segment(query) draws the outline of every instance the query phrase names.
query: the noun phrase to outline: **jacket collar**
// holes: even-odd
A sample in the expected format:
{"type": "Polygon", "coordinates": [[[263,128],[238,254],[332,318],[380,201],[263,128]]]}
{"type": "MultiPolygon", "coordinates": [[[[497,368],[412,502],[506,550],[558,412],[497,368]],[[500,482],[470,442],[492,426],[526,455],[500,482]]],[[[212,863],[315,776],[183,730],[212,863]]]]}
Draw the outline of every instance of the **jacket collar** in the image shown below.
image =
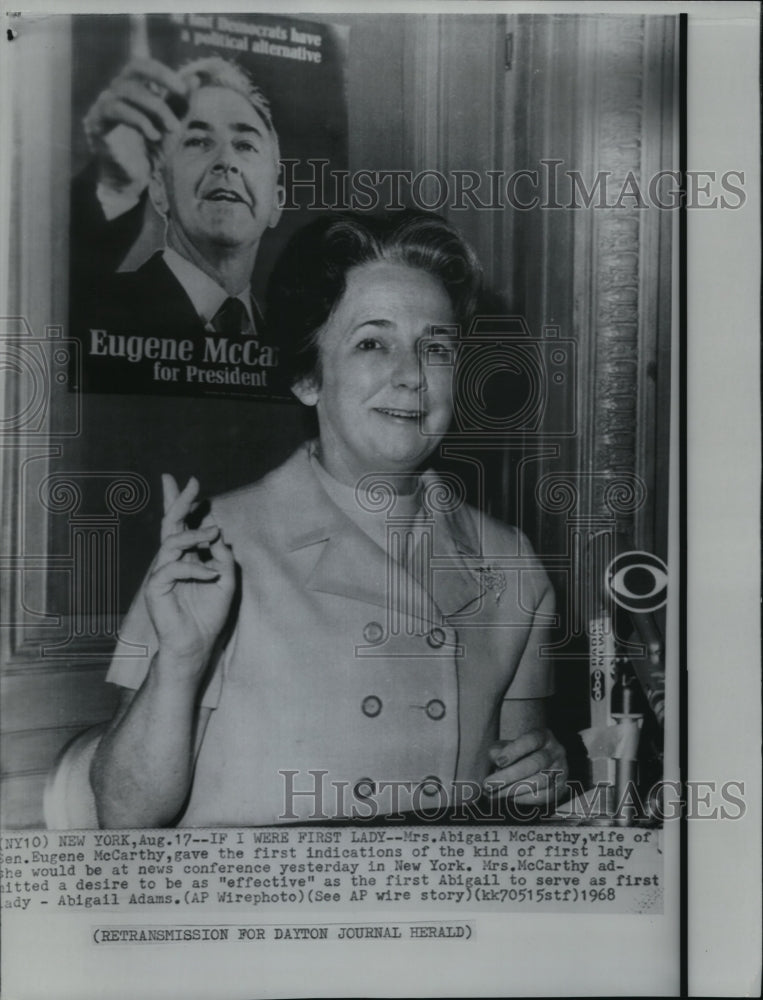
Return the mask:
{"type": "MultiPolygon", "coordinates": [[[[284,509],[289,512],[285,543],[288,552],[295,554],[320,544],[321,551],[316,561],[310,560],[304,583],[309,589],[390,608],[389,574],[392,569],[401,570],[389,561],[386,553],[334,503],[322,487],[311,466],[308,444],[299,449],[279,470],[284,509]]],[[[430,617],[439,620],[455,613],[479,597],[482,590],[479,579],[467,566],[479,553],[479,539],[472,511],[463,504],[456,512],[433,512],[431,521],[434,541],[434,569],[432,587],[428,591],[432,607],[430,617]]],[[[436,473],[426,472],[427,487],[439,483],[436,473]]],[[[409,578],[410,585],[418,589],[419,584],[409,578]]]]}

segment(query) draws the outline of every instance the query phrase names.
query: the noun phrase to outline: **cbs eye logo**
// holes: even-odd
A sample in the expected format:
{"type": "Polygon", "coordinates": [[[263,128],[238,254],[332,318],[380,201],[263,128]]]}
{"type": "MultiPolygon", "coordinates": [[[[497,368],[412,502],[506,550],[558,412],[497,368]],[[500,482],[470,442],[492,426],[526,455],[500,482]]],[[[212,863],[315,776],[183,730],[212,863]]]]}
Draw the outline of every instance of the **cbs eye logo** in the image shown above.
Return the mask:
{"type": "Polygon", "coordinates": [[[648,613],[656,611],[666,604],[667,598],[668,573],[666,564],[656,556],[643,551],[633,551],[617,555],[608,566],[605,577],[607,591],[618,606],[631,612],[648,613]]]}

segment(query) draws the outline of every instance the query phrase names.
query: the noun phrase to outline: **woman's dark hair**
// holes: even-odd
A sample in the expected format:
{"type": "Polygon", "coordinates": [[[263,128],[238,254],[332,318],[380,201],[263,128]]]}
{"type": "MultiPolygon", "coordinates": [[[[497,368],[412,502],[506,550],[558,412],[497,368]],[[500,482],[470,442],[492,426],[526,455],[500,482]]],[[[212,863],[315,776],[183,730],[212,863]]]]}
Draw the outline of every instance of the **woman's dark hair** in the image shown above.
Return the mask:
{"type": "Polygon", "coordinates": [[[326,214],[297,231],[291,238],[277,262],[269,282],[266,301],[267,324],[280,341],[283,361],[291,386],[309,375],[320,379],[318,333],[344,294],[348,272],[356,266],[380,260],[403,264],[423,270],[439,280],[450,299],[456,321],[465,329],[474,311],[481,282],[481,268],[474,252],[455,229],[438,216],[418,211],[404,210],[378,217],[356,213],[326,214]]]}

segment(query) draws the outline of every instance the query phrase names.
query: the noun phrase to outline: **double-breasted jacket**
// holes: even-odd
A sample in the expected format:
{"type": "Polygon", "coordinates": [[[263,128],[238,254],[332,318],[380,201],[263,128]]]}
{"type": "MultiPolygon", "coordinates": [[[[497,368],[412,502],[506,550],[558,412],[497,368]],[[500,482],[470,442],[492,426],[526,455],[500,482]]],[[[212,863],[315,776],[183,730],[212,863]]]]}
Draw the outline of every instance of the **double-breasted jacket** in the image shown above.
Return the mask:
{"type": "MultiPolygon", "coordinates": [[[[198,749],[192,789],[179,824],[191,826],[245,826],[323,818],[354,818],[454,803],[459,783],[480,783],[492,768],[487,749],[498,738],[501,709],[505,698],[539,698],[551,693],[551,670],[543,648],[554,620],[553,593],[547,576],[523,534],[464,503],[432,475],[425,478],[416,565],[405,565],[388,553],[336,505],[321,486],[305,446],[263,480],[213,500],[212,515],[235,554],[239,581],[230,627],[208,671],[199,702],[208,718],[198,749]]],[[[127,616],[107,679],[130,688],[140,686],[157,645],[141,590],[127,616]]],[[[407,527],[396,522],[394,508],[385,513],[390,541],[407,527]]]]}

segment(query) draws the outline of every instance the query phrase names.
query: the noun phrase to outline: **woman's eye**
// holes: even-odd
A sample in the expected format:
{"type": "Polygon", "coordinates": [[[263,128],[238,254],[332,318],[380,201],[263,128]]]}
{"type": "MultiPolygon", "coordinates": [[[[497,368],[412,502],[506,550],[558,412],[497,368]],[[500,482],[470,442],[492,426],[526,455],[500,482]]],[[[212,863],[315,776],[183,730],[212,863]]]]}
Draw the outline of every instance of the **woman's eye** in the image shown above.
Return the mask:
{"type": "Polygon", "coordinates": [[[252,142],[246,141],[241,141],[235,144],[235,148],[239,151],[244,152],[257,152],[257,148],[252,142]]]}
{"type": "Polygon", "coordinates": [[[376,338],[365,338],[357,343],[357,349],[363,351],[369,351],[381,349],[382,345],[376,338]]]}
{"type": "Polygon", "coordinates": [[[188,136],[183,143],[184,147],[189,148],[197,148],[206,146],[208,142],[207,137],[197,136],[188,136]]]}
{"type": "Polygon", "coordinates": [[[439,360],[442,359],[450,359],[452,352],[452,346],[447,343],[432,343],[426,344],[424,348],[424,353],[425,357],[439,360]]]}

